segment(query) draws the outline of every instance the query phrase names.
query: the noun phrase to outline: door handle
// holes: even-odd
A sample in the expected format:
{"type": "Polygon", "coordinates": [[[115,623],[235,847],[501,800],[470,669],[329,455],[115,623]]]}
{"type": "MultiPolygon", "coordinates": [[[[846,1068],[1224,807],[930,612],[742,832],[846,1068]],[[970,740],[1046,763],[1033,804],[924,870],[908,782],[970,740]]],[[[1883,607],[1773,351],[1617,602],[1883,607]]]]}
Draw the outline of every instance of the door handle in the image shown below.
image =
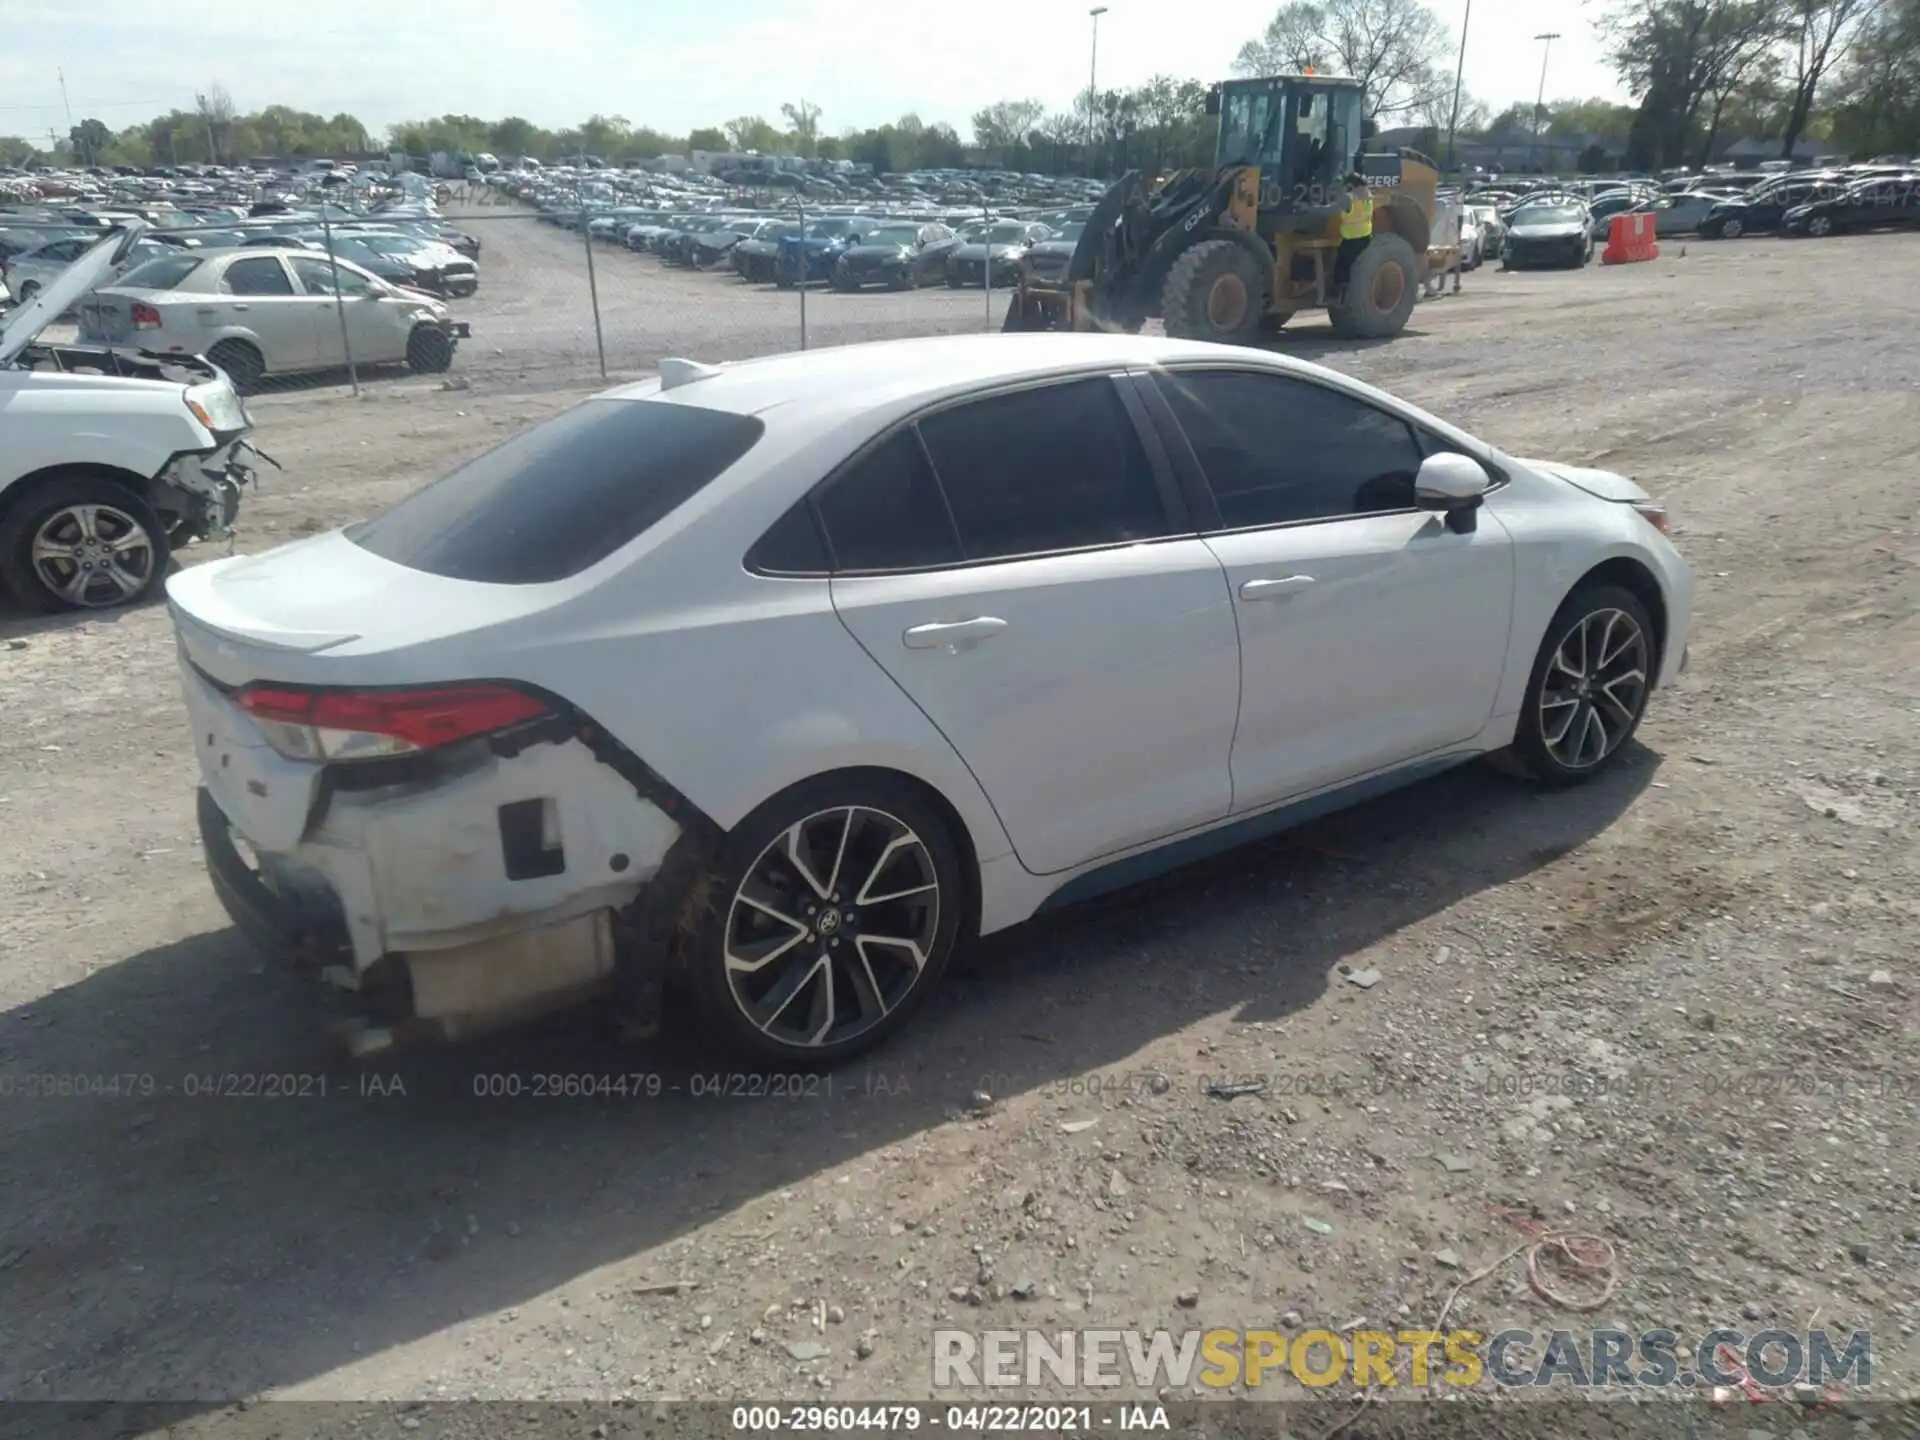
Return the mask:
{"type": "Polygon", "coordinates": [[[920,649],[947,648],[951,653],[975,645],[1005,630],[1008,622],[997,617],[981,616],[958,622],[930,623],[908,628],[902,638],[907,648],[920,649]]]}
{"type": "Polygon", "coordinates": [[[1255,579],[1244,582],[1239,589],[1240,598],[1249,601],[1275,601],[1287,599],[1313,584],[1313,577],[1306,575],[1294,575],[1282,578],[1255,579]]]}
{"type": "Polygon", "coordinates": [[[244,312],[249,310],[249,305],[242,303],[234,303],[231,308],[237,312],[244,312]]]}

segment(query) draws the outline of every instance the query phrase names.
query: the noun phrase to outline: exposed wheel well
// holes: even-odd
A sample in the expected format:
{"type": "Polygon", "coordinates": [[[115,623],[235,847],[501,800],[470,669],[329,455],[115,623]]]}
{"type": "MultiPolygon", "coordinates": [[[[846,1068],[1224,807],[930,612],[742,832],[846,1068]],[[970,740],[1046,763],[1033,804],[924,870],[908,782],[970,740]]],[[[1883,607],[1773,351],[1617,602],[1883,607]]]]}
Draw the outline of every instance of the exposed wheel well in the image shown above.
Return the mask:
{"type": "Polygon", "coordinates": [[[960,859],[964,889],[964,909],[959,937],[963,942],[977,935],[982,905],[980,867],[976,850],[968,828],[957,810],[939,790],[916,776],[888,767],[849,767],[808,777],[804,785],[837,778],[880,780],[909,787],[945,821],[960,859]]]}
{"type": "Polygon", "coordinates": [[[1653,673],[1659,674],[1667,637],[1668,617],[1663,595],[1657,579],[1644,564],[1626,557],[1616,557],[1593,568],[1578,581],[1569,594],[1593,585],[1616,584],[1634,594],[1646,608],[1655,630],[1656,656],[1653,673]]]}
{"type": "Polygon", "coordinates": [[[4,514],[38,487],[60,479],[85,477],[104,480],[120,485],[151,504],[153,498],[150,478],[111,465],[83,463],[79,464],[56,464],[24,475],[7,486],[0,494],[0,514],[4,514]]]}

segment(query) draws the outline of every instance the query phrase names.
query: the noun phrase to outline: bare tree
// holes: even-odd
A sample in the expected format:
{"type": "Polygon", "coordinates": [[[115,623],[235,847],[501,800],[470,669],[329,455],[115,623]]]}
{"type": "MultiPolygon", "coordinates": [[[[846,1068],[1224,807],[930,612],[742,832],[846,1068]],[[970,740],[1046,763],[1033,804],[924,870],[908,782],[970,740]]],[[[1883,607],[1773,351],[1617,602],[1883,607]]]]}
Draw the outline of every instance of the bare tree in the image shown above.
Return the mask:
{"type": "Polygon", "coordinates": [[[1792,69],[1791,101],[1784,127],[1782,156],[1791,160],[1795,146],[1805,128],[1822,80],[1844,56],[1858,30],[1860,22],[1872,7],[1868,0],[1795,0],[1791,22],[1792,69]]]}
{"type": "Polygon", "coordinates": [[[211,163],[220,164],[222,148],[230,145],[235,113],[235,108],[230,94],[217,80],[196,96],[196,110],[205,127],[211,163]]]}
{"type": "Polygon", "coordinates": [[[1366,115],[1373,120],[1412,113],[1447,89],[1445,58],[1451,42],[1446,26],[1419,0],[1293,0],[1280,8],[1261,36],[1243,46],[1235,59],[1235,70],[1246,75],[1332,70],[1360,81],[1365,97],[1366,115]]]}
{"type": "Polygon", "coordinates": [[[974,114],[971,122],[976,145],[983,149],[995,152],[1006,158],[1013,152],[1027,145],[1029,136],[1046,111],[1044,106],[1039,100],[1000,101],[983,108],[974,114]]]}
{"type": "Polygon", "coordinates": [[[817,149],[821,108],[801,98],[798,102],[781,104],[781,111],[791,127],[795,142],[800,154],[811,157],[817,149]]]}

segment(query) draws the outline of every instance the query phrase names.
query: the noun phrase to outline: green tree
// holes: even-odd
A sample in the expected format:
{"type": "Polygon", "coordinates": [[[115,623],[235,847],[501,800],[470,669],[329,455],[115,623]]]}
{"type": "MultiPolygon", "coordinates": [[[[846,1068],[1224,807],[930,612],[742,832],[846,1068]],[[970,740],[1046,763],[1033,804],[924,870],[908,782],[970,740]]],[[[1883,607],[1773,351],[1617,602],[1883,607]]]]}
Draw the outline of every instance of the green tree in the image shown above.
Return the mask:
{"type": "Polygon", "coordinates": [[[8,136],[0,136],[0,164],[18,167],[42,162],[44,153],[24,139],[8,136]]]}
{"type": "Polygon", "coordinates": [[[544,159],[551,143],[550,134],[523,117],[510,116],[490,126],[488,152],[500,156],[531,156],[544,159]]]}
{"type": "Polygon", "coordinates": [[[718,127],[701,127],[692,130],[688,137],[687,144],[688,151],[722,152],[728,148],[728,136],[718,127]]]}
{"type": "Polygon", "coordinates": [[[101,164],[106,151],[114,140],[114,133],[102,122],[95,118],[86,118],[69,130],[69,139],[76,161],[83,166],[95,166],[101,164]]]}
{"type": "Polygon", "coordinates": [[[1044,105],[1038,100],[1001,100],[976,112],[971,119],[975,145],[993,156],[1002,164],[1011,167],[1022,167],[1026,162],[1029,135],[1044,114],[1044,105]]]}
{"type": "Polygon", "coordinates": [[[734,151],[770,153],[779,149],[780,133],[762,115],[737,116],[721,125],[734,151]]]}

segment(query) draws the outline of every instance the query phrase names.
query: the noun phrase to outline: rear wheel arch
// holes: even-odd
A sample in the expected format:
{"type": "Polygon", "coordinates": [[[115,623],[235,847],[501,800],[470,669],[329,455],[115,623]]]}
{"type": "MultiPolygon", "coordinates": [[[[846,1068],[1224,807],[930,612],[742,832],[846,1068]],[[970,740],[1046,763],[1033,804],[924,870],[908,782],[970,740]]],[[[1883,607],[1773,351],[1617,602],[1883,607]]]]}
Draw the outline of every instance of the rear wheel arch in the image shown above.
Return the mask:
{"type": "Polygon", "coordinates": [[[956,852],[966,893],[960,936],[963,941],[977,934],[982,901],[981,871],[976,840],[958,807],[937,787],[920,776],[889,766],[851,766],[812,774],[781,788],[758,801],[729,831],[736,830],[753,815],[803,788],[811,788],[837,781],[852,784],[880,783],[908,788],[939,817],[956,852]]]}

